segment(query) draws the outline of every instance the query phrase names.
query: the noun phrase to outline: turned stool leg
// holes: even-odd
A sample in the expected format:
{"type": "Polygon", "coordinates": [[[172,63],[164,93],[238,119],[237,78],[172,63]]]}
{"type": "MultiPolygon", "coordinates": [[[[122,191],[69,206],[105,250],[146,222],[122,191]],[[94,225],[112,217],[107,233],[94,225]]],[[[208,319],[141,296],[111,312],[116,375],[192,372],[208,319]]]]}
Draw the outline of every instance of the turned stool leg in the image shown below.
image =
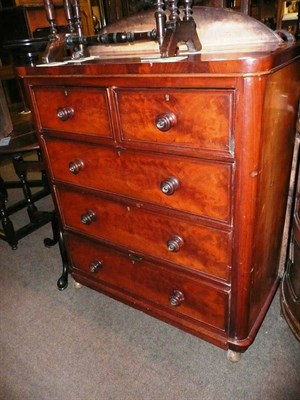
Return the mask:
{"type": "Polygon", "coordinates": [[[8,200],[8,194],[7,190],[5,186],[5,183],[3,179],[0,174],[0,186],[1,194],[2,198],[6,201],[8,200]]]}
{"type": "Polygon", "coordinates": [[[20,155],[17,155],[13,157],[13,163],[15,171],[20,180],[22,187],[23,192],[27,203],[27,210],[30,221],[33,222],[35,221],[35,213],[37,212],[37,208],[34,204],[30,187],[27,181],[27,173],[23,159],[20,155]]]}
{"type": "Polygon", "coordinates": [[[2,224],[4,236],[5,236],[5,239],[14,250],[17,249],[17,245],[18,243],[13,225],[10,219],[9,218],[6,207],[7,195],[7,191],[4,185],[4,181],[0,175],[0,219],[2,224]]]}

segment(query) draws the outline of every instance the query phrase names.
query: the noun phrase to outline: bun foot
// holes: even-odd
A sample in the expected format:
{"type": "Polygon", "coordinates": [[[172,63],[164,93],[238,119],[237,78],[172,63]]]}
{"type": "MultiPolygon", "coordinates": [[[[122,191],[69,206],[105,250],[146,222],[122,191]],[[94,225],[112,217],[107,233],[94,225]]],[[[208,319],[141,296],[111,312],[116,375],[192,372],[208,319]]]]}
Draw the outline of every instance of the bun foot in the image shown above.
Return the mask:
{"type": "Polygon", "coordinates": [[[241,358],[241,353],[239,353],[229,349],[227,352],[227,359],[231,362],[239,362],[241,358]]]}
{"type": "Polygon", "coordinates": [[[82,288],[83,285],[75,281],[74,282],[74,287],[75,289],[79,289],[82,288]]]}

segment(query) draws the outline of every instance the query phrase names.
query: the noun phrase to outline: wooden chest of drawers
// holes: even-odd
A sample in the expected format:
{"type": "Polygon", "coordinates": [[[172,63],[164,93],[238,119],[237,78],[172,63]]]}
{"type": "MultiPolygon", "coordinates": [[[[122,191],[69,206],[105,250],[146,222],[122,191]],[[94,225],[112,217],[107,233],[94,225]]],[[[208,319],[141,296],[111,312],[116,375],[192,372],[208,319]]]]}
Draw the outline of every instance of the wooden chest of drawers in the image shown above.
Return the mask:
{"type": "Polygon", "coordinates": [[[242,352],[252,343],[276,291],[283,268],[280,258],[295,134],[295,125],[300,88],[299,45],[271,53],[249,54],[245,56],[204,62],[199,55],[180,62],[146,64],[134,59],[67,66],[19,68],[19,74],[23,77],[30,96],[36,124],[60,218],[71,273],[76,281],[127,303],[225,349],[242,352]]]}

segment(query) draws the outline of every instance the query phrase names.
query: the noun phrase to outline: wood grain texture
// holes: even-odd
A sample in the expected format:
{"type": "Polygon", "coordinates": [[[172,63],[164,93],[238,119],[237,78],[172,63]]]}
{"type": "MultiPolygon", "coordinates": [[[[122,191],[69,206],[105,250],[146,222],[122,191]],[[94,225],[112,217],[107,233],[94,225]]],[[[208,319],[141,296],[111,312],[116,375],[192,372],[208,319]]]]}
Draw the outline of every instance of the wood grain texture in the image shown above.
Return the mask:
{"type": "Polygon", "coordinates": [[[60,188],[56,191],[60,208],[63,212],[63,220],[65,228],[86,233],[86,234],[148,255],[197,271],[224,279],[228,278],[228,267],[230,262],[231,250],[230,233],[206,227],[178,217],[167,216],[159,212],[158,208],[151,210],[128,200],[115,201],[83,192],[77,192],[60,188]],[[178,252],[173,253],[167,250],[167,242],[174,234],[183,238],[184,244],[178,252]],[[96,220],[89,225],[82,224],[81,215],[86,214],[91,209],[96,215],[96,220]]]}
{"type": "Polygon", "coordinates": [[[300,91],[299,70],[300,45],[287,44],[272,52],[225,54],[219,59],[216,54],[191,56],[180,62],[156,63],[142,63],[137,59],[92,62],[81,65],[38,68],[18,68],[28,90],[52,187],[62,224],[74,278],[86,285],[141,309],[221,347],[244,352],[253,341],[271,302],[279,283],[278,269],[295,135],[295,123],[300,91]],[[161,132],[155,124],[159,113],[174,113],[177,122],[166,132],[161,132]],[[174,309],[167,304],[169,293],[172,289],[188,293],[187,304],[174,309]],[[160,188],[161,182],[170,177],[177,177],[180,185],[171,196],[164,195],[160,188]],[[62,121],[56,119],[57,108],[71,105],[77,111],[73,119],[62,121]],[[96,258],[101,258],[110,266],[96,274],[89,272],[89,265],[96,258]],[[177,252],[169,251],[167,243],[175,234],[183,240],[177,252]],[[83,161],[78,174],[69,173],[69,162],[83,161]],[[89,215],[91,210],[96,216],[89,225],[82,223],[82,215],[89,215]],[[67,98],[71,103],[62,103],[67,98]]]}
{"type": "Polygon", "coordinates": [[[133,150],[121,151],[110,148],[100,148],[94,145],[85,143],[48,139],[46,144],[48,155],[52,161],[51,168],[53,179],[58,181],[96,189],[114,194],[118,194],[135,199],[143,208],[143,203],[152,203],[166,207],[220,222],[231,224],[231,201],[232,165],[229,163],[215,162],[176,156],[165,156],[160,154],[146,153],[137,153],[133,150]],[[176,177],[179,183],[178,189],[171,195],[164,194],[161,189],[161,183],[170,177],[176,177]],[[69,171],[69,164],[79,159],[82,163],[82,167],[79,173],[75,175],[69,171]]]}
{"type": "Polygon", "coordinates": [[[143,260],[133,263],[129,257],[130,253],[122,253],[82,239],[72,235],[68,235],[66,239],[67,247],[71,255],[73,268],[85,275],[90,279],[115,287],[121,293],[126,292],[134,297],[138,297],[147,299],[150,308],[152,304],[164,309],[171,314],[179,314],[186,318],[213,326],[222,331],[227,330],[228,310],[228,291],[205,284],[179,273],[158,264],[152,264],[143,260]],[[178,307],[172,306],[169,301],[169,297],[174,289],[179,289],[184,295],[184,302],[178,307]],[[90,273],[90,264],[95,260],[102,260],[102,268],[96,273],[90,273]],[[201,303],[197,300],[200,296],[202,300],[201,303]]]}

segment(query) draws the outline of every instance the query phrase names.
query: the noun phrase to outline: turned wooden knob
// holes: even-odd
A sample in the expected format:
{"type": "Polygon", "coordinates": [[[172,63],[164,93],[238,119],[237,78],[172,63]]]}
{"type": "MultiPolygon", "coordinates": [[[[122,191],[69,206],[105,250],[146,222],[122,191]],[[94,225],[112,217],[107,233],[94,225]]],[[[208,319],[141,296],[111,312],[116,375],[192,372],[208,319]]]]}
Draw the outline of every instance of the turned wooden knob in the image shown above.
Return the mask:
{"type": "Polygon", "coordinates": [[[161,182],[160,187],[162,192],[166,195],[172,195],[175,191],[175,190],[179,188],[179,182],[177,178],[173,177],[169,177],[161,182]]]}
{"type": "Polygon", "coordinates": [[[69,172],[70,172],[75,175],[77,175],[82,169],[83,171],[84,165],[83,161],[79,160],[75,160],[74,162],[70,162],[69,165],[69,172]]]}
{"type": "Polygon", "coordinates": [[[94,261],[90,263],[89,268],[90,272],[95,273],[96,273],[102,268],[103,264],[103,262],[98,260],[94,260],[94,261]]]}
{"type": "Polygon", "coordinates": [[[160,131],[167,131],[176,125],[177,119],[175,114],[171,112],[166,112],[168,113],[161,114],[156,117],[156,122],[155,120],[156,126],[160,131]]]}
{"type": "Polygon", "coordinates": [[[71,107],[64,107],[62,108],[58,108],[57,111],[57,117],[62,121],[66,121],[74,116],[74,109],[71,107]]]}
{"type": "Polygon", "coordinates": [[[81,215],[81,222],[86,225],[90,225],[92,222],[96,221],[96,215],[94,211],[92,210],[90,210],[86,213],[81,215]]]}
{"type": "Polygon", "coordinates": [[[168,251],[173,252],[178,252],[180,248],[181,248],[184,243],[183,239],[179,236],[177,235],[173,235],[167,242],[167,247],[168,251]]]}
{"type": "Polygon", "coordinates": [[[184,295],[181,291],[177,290],[173,290],[172,294],[169,297],[170,304],[175,307],[177,307],[181,305],[185,299],[184,295]]]}

